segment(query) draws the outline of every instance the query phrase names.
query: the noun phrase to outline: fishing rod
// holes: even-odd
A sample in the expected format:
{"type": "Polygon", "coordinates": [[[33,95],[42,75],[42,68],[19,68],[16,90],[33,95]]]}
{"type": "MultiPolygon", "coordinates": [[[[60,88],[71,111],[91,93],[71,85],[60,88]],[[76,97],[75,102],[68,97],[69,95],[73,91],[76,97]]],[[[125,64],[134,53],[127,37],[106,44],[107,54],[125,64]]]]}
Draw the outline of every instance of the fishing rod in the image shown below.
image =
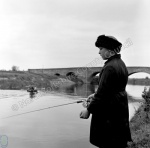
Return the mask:
{"type": "Polygon", "coordinates": [[[48,109],[54,108],[58,107],[72,104],[85,102],[87,100],[80,100],[78,101],[72,102],[70,103],[62,104],[54,106],[44,108],[40,109],[27,112],[14,115],[2,118],[3,119],[5,119],[13,117],[22,115],[35,112],[48,109]]]}

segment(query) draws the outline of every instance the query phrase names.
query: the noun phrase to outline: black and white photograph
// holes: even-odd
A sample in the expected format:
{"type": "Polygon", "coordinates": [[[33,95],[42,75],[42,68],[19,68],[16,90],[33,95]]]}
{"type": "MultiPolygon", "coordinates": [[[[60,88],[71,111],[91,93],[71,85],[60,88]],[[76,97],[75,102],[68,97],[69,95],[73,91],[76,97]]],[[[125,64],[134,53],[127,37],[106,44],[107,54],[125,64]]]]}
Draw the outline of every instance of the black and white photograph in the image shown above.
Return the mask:
{"type": "Polygon", "coordinates": [[[0,0],[0,148],[150,148],[150,39],[150,7],[150,0],[0,0]]]}

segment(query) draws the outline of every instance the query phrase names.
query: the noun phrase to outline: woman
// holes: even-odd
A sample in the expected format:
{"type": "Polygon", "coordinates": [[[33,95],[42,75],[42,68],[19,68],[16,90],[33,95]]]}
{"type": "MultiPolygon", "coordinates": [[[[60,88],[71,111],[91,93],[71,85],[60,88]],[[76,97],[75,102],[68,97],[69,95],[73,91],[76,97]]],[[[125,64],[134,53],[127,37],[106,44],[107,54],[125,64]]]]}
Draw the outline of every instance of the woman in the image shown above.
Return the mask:
{"type": "Polygon", "coordinates": [[[126,90],[125,91],[128,79],[128,72],[126,66],[123,61],[122,62],[121,56],[119,53],[121,49],[122,45],[116,38],[110,36],[100,35],[97,39],[95,46],[99,48],[99,53],[101,56],[103,60],[107,60],[104,65],[101,71],[100,70],[99,81],[99,85],[97,91],[93,94],[88,97],[87,101],[90,101],[89,105],[88,105],[86,110],[83,110],[80,114],[80,118],[87,119],[89,118],[90,114],[92,114],[90,134],[90,142],[94,145],[101,148],[108,148],[112,147],[117,148],[123,148],[127,147],[127,143],[128,141],[132,141],[129,126],[129,117],[128,102],[126,90]]]}

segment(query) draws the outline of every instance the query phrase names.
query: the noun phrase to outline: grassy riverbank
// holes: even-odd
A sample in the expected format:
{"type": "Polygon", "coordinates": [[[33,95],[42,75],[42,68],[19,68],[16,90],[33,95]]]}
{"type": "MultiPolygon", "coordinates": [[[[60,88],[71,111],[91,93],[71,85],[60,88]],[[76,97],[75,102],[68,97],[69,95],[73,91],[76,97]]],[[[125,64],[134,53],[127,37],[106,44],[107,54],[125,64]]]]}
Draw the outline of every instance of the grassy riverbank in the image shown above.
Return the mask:
{"type": "Polygon", "coordinates": [[[15,71],[17,72],[9,71],[0,71],[0,89],[27,89],[28,86],[33,85],[40,89],[41,88],[45,88],[43,89],[51,88],[52,90],[52,86],[54,88],[60,87],[59,86],[64,84],[65,85],[67,81],[67,85],[75,83],[74,82],[69,80],[64,77],[59,76],[49,76],[45,74],[38,74],[30,73],[27,71],[15,71]]]}
{"type": "Polygon", "coordinates": [[[32,85],[33,85],[40,89],[40,88],[49,89],[54,89],[60,87],[61,85],[65,85],[79,84],[83,84],[82,80],[81,80],[77,77],[75,75],[61,76],[62,75],[56,76],[58,75],[51,76],[47,74],[42,73],[42,74],[33,73],[26,71],[0,71],[0,89],[26,89],[27,86],[32,85]]]}
{"type": "Polygon", "coordinates": [[[148,98],[148,101],[143,102],[143,103],[139,109],[137,111],[135,115],[131,120],[130,123],[130,127],[133,141],[134,142],[129,144],[129,148],[150,148],[150,102],[149,100],[150,98],[148,98]]]}

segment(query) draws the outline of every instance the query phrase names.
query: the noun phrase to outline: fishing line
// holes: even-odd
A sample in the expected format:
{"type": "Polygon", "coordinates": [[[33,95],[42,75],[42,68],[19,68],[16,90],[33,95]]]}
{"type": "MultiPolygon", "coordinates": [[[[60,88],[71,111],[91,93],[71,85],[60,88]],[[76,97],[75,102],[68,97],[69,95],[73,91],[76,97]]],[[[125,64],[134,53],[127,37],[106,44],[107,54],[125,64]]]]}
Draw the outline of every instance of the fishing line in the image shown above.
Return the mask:
{"type": "Polygon", "coordinates": [[[80,100],[78,101],[69,103],[63,104],[58,105],[44,108],[40,109],[27,112],[14,115],[2,118],[0,119],[5,119],[13,117],[22,115],[35,112],[48,109],[54,108],[67,105],[78,103],[81,103],[85,101],[86,100],[80,100]]]}
{"type": "Polygon", "coordinates": [[[19,96],[15,95],[9,96],[0,98],[0,100],[5,99],[12,99],[25,96],[29,94],[25,94],[23,95],[17,95],[19,96]]]}

